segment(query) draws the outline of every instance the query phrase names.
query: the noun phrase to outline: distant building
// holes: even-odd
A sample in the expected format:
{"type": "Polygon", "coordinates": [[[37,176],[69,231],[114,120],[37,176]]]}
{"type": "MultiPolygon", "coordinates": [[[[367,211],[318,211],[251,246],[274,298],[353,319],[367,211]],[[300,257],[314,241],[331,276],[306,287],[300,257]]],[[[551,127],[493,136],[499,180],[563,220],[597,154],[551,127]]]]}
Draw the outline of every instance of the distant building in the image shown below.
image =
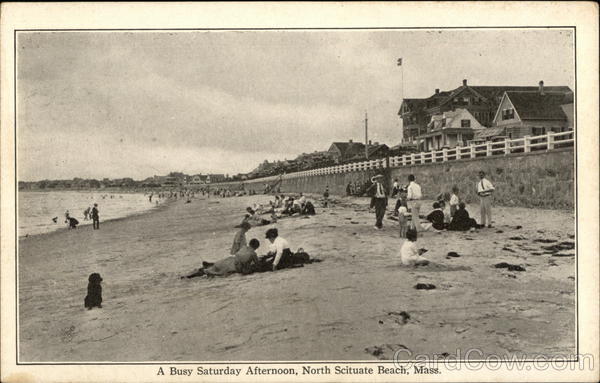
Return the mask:
{"type": "MultiPolygon", "coordinates": [[[[417,144],[422,143],[416,138],[422,134],[433,116],[461,108],[467,110],[483,127],[492,127],[495,116],[505,92],[531,92],[539,90],[537,86],[469,86],[465,78],[461,87],[448,91],[441,91],[437,88],[434,94],[428,98],[418,99],[404,99],[398,113],[402,120],[403,134],[403,142],[417,144]]],[[[572,93],[571,89],[566,86],[553,86],[544,88],[547,92],[572,93]]]]}
{"type": "Polygon", "coordinates": [[[401,115],[402,121],[402,143],[412,143],[416,142],[416,137],[422,134],[428,122],[427,116],[425,112],[426,99],[420,99],[413,98],[409,99],[404,99],[400,110],[398,114],[401,115]]]}
{"type": "Polygon", "coordinates": [[[171,176],[165,176],[162,181],[161,186],[166,187],[175,187],[179,186],[179,181],[177,177],[171,176]]]}
{"type": "Polygon", "coordinates": [[[190,177],[190,179],[189,183],[192,185],[197,185],[206,184],[207,182],[207,175],[198,174],[190,177]]]}
{"type": "Polygon", "coordinates": [[[223,174],[208,174],[206,183],[215,183],[224,182],[225,180],[225,175],[223,174]]]}
{"type": "Polygon", "coordinates": [[[459,108],[453,111],[447,111],[439,115],[432,116],[430,122],[427,126],[427,131],[416,138],[422,142],[422,149],[426,151],[437,150],[444,148],[450,148],[466,145],[469,140],[473,139],[475,132],[484,128],[470,112],[466,109],[459,108]]]}

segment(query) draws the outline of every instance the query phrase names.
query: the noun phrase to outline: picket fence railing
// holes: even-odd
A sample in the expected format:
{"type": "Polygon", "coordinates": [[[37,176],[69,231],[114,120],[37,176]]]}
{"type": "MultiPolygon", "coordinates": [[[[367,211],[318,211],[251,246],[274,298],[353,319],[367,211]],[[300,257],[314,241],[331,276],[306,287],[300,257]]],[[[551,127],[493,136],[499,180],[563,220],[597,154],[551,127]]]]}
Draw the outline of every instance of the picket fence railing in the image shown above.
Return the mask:
{"type": "MultiPolygon", "coordinates": [[[[574,131],[556,132],[552,132],[542,135],[525,137],[500,141],[483,143],[425,152],[407,154],[400,156],[389,157],[389,167],[394,168],[419,164],[443,162],[482,157],[499,156],[522,152],[527,153],[533,151],[544,150],[548,151],[563,147],[572,146],[574,142],[574,131]]],[[[320,175],[344,173],[387,168],[386,158],[380,158],[361,162],[342,164],[334,166],[284,174],[280,176],[271,176],[248,180],[245,182],[263,182],[268,183],[280,179],[287,179],[320,175]]]]}

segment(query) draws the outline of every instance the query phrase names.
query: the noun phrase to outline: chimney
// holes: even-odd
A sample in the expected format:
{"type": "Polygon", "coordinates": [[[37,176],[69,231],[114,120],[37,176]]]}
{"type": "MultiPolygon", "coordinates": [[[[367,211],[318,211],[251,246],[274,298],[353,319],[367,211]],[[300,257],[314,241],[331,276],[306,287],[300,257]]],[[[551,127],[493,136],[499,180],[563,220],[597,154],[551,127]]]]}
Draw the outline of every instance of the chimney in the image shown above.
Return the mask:
{"type": "Polygon", "coordinates": [[[436,90],[435,88],[435,94],[439,94],[439,90],[440,91],[438,87],[436,90]]]}
{"type": "Polygon", "coordinates": [[[463,86],[467,86],[467,79],[463,79],[463,86]]]}
{"type": "Polygon", "coordinates": [[[371,145],[372,143],[372,142],[370,139],[368,142],[368,145],[371,145]]]}
{"type": "Polygon", "coordinates": [[[353,140],[351,139],[349,139],[349,143],[353,143],[353,140]]]}
{"type": "Polygon", "coordinates": [[[539,83],[539,91],[540,95],[544,95],[544,83],[545,82],[541,81],[539,83]]]}

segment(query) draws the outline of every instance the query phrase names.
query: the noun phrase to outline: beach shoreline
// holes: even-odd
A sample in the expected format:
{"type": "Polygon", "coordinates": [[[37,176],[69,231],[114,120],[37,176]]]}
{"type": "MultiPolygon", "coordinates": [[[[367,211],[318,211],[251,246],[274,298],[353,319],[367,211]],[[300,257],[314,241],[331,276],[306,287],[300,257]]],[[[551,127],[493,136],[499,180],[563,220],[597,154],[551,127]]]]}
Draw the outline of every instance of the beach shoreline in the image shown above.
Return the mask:
{"type": "MultiPolygon", "coordinates": [[[[574,240],[574,212],[495,207],[495,227],[472,233],[424,233],[416,244],[429,250],[426,255],[435,266],[415,269],[400,266],[398,253],[401,243],[395,222],[385,218],[383,231],[373,230],[374,214],[368,212],[368,198],[332,197],[333,207],[323,209],[317,201],[317,216],[286,218],[274,224],[251,229],[246,237],[260,240],[259,255],[266,252],[265,230],[276,226],[294,250],[300,247],[324,262],[279,272],[222,278],[182,280],[178,278],[198,268],[203,260],[211,262],[227,256],[233,235],[247,205],[267,202],[272,196],[260,195],[243,197],[194,199],[188,205],[182,200],[173,201],[145,212],[100,223],[100,231],[87,227],[19,238],[19,354],[21,362],[66,361],[126,361],[357,360],[390,359],[401,344],[414,353],[454,355],[456,349],[480,348],[486,356],[491,353],[575,353],[575,264],[573,255],[542,254],[542,247],[574,240]],[[89,273],[98,272],[103,276],[103,308],[87,311],[82,307],[89,273]],[[500,262],[521,265],[526,271],[512,271],[493,267],[500,262]],[[426,291],[413,288],[419,283],[432,283],[437,289],[426,291]],[[460,253],[459,259],[445,257],[450,250],[460,253]],[[403,311],[410,316],[406,320],[397,316],[403,311]]],[[[477,205],[469,205],[470,215],[478,219],[477,205]]]]}

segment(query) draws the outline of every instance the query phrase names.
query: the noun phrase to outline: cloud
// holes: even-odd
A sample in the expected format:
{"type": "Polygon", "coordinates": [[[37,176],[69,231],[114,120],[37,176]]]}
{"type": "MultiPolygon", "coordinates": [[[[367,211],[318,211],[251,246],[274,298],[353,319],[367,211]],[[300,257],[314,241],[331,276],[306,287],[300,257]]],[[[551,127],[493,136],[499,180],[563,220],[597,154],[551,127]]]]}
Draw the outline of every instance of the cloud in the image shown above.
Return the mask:
{"type": "Polygon", "coordinates": [[[549,85],[572,85],[572,36],[559,31],[397,31],[375,30],[371,31],[103,32],[22,33],[18,37],[18,116],[19,166],[21,179],[68,178],[86,175],[112,177],[130,176],[142,178],[179,169],[192,173],[207,171],[235,173],[249,171],[265,159],[295,158],[299,153],[327,149],[331,142],[350,139],[362,140],[364,136],[364,113],[368,109],[370,138],[393,145],[400,141],[398,110],[402,97],[426,97],[436,88],[453,89],[466,77],[472,85],[535,84],[542,78],[549,85]],[[403,67],[396,67],[397,57],[404,57],[403,67]]]}

